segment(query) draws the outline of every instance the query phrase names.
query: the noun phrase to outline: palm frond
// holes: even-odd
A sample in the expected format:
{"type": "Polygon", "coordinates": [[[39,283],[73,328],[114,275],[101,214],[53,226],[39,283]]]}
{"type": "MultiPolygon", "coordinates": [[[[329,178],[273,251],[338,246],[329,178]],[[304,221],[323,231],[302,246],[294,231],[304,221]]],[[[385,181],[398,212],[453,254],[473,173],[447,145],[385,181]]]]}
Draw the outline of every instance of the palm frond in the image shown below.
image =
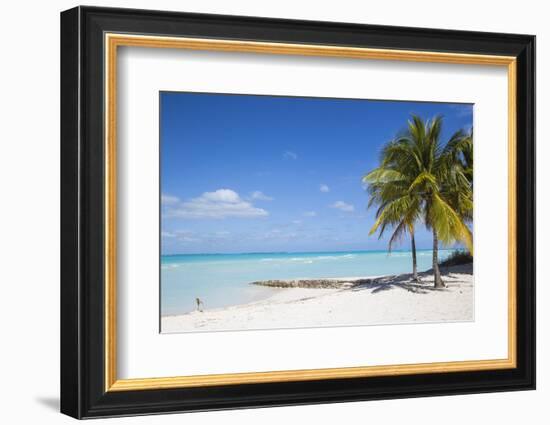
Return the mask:
{"type": "Polygon", "coordinates": [[[466,223],[471,222],[473,215],[473,133],[457,130],[445,144],[440,143],[444,118],[438,116],[426,121],[417,115],[412,115],[405,130],[383,146],[380,155],[380,166],[361,177],[369,196],[368,207],[377,206],[375,222],[370,230],[370,236],[378,231],[378,238],[382,237],[388,228],[393,228],[388,244],[389,251],[408,230],[412,235],[417,222],[423,218],[426,226],[435,231],[442,242],[447,245],[459,240],[472,250],[472,232],[466,223]]]}

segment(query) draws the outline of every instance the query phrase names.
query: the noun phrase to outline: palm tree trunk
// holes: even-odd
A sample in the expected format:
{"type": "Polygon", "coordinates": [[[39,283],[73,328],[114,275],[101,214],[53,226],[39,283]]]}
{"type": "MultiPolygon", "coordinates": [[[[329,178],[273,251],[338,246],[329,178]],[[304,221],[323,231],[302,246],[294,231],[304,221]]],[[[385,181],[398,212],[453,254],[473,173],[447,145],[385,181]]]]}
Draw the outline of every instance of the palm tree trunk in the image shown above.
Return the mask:
{"type": "Polygon", "coordinates": [[[417,272],[417,261],[416,248],[415,241],[414,232],[410,231],[411,239],[412,258],[413,270],[413,281],[418,282],[419,282],[419,280],[417,272]]]}
{"type": "Polygon", "coordinates": [[[433,227],[433,261],[434,283],[434,288],[441,288],[445,287],[445,285],[441,278],[438,261],[438,240],[437,231],[433,227]]]}

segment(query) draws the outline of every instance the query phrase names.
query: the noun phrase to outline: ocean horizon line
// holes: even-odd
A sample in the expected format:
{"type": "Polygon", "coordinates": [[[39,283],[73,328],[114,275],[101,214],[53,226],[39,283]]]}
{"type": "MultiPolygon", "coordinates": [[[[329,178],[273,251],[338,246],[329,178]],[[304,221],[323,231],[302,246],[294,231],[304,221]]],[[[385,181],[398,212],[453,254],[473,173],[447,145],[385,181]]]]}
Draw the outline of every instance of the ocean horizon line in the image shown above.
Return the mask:
{"type": "MultiPolygon", "coordinates": [[[[412,252],[412,249],[394,249],[390,251],[386,249],[378,249],[374,250],[334,250],[312,251],[264,251],[242,252],[233,252],[227,253],[221,252],[207,253],[209,252],[194,253],[161,254],[161,257],[191,256],[214,255],[249,255],[282,254],[311,254],[334,253],[365,253],[370,252],[375,253],[386,252],[390,254],[394,252],[398,253],[401,252],[412,252]]],[[[465,249],[461,247],[452,247],[450,248],[440,248],[439,251],[456,250],[465,249]]],[[[416,251],[431,251],[433,248],[417,248],[416,251]]]]}

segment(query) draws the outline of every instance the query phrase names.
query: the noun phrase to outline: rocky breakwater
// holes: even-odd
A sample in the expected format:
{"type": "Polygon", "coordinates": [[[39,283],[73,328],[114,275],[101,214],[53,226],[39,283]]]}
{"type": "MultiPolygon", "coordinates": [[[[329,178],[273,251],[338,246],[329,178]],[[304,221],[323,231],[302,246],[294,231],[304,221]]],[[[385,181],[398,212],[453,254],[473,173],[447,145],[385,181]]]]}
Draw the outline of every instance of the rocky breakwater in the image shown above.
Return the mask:
{"type": "Polygon", "coordinates": [[[268,280],[251,282],[252,285],[256,285],[277,288],[296,288],[319,289],[344,289],[362,285],[367,285],[373,283],[374,279],[293,279],[291,280],[268,280]]]}

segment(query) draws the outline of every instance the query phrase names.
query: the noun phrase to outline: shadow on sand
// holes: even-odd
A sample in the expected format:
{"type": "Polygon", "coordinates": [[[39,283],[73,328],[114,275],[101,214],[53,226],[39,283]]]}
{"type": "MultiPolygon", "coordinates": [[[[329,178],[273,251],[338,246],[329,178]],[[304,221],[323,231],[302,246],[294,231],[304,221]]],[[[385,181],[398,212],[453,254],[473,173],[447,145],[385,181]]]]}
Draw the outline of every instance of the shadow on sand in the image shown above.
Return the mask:
{"type": "MultiPolygon", "coordinates": [[[[371,279],[364,281],[359,281],[353,286],[346,290],[353,291],[370,290],[375,294],[398,288],[417,294],[425,294],[436,291],[445,291],[449,288],[433,288],[433,270],[431,269],[417,274],[421,282],[413,281],[412,274],[404,274],[392,276],[386,276],[379,278],[371,279]]],[[[451,278],[455,274],[473,274],[473,263],[449,267],[441,267],[440,272],[443,277],[451,278]]]]}

